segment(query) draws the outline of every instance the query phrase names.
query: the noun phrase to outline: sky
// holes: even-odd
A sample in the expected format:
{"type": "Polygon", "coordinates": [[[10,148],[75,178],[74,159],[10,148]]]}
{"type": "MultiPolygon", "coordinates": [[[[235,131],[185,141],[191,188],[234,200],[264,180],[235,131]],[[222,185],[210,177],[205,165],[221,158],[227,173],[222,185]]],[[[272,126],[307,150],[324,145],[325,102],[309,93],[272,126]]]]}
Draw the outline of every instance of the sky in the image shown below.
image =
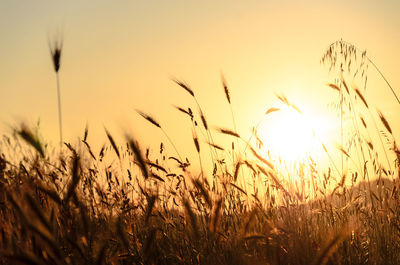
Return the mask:
{"type": "MultiPolygon", "coordinates": [[[[338,96],[325,85],[334,78],[320,62],[321,56],[332,42],[342,39],[352,43],[367,53],[389,80],[396,92],[400,94],[399,53],[400,41],[400,1],[393,0],[381,1],[364,0],[354,1],[166,1],[106,0],[58,1],[2,0],[0,6],[0,133],[9,134],[12,126],[22,121],[33,123],[40,119],[41,135],[52,145],[58,145],[58,123],[56,81],[50,57],[48,42],[58,32],[62,32],[64,43],[61,60],[60,77],[64,141],[74,142],[83,135],[85,124],[89,125],[89,142],[98,148],[106,141],[105,126],[120,142],[127,132],[142,140],[145,145],[159,144],[160,139],[166,140],[162,133],[136,113],[135,108],[152,115],[161,125],[180,150],[194,151],[190,121],[172,106],[197,108],[190,95],[170,80],[175,78],[187,82],[194,91],[209,124],[220,127],[233,128],[230,109],[226,101],[220,78],[222,71],[228,83],[232,100],[232,106],[239,133],[247,136],[263,116],[267,109],[277,104],[276,94],[283,94],[305,112],[334,125],[332,111],[326,106],[338,96]]],[[[365,97],[385,113],[396,135],[400,134],[400,123],[396,120],[400,106],[378,74],[370,67],[368,74],[369,82],[365,97]]],[[[332,125],[331,134],[338,133],[332,125]]]]}

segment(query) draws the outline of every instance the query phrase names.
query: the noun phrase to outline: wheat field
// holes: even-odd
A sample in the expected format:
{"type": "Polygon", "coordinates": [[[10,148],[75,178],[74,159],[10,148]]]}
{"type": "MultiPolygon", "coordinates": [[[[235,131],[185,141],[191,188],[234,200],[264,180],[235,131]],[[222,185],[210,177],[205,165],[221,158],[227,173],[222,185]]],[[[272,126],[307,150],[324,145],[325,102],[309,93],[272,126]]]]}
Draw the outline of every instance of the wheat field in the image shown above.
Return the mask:
{"type": "MultiPolygon", "coordinates": [[[[3,136],[0,145],[0,264],[272,264],[400,264],[400,245],[399,164],[400,154],[390,124],[382,113],[374,109],[364,96],[367,83],[365,68],[374,66],[372,60],[354,46],[344,41],[337,41],[328,48],[321,61],[336,76],[324,89],[333,89],[339,96],[335,106],[343,120],[351,125],[341,130],[352,138],[336,150],[330,150],[321,142],[325,155],[332,161],[327,168],[320,168],[313,157],[308,156],[289,170],[284,171],[281,163],[264,154],[261,149],[262,141],[255,130],[251,139],[244,139],[236,127],[229,86],[223,75],[221,88],[227,97],[224,103],[231,111],[232,129],[210,126],[196,95],[196,90],[186,83],[179,80],[172,81],[192,98],[195,111],[190,108],[175,107],[193,126],[182,130],[192,130],[195,152],[192,157],[198,157],[201,174],[193,174],[191,161],[177,149],[160,122],[148,112],[138,111],[152,129],[161,130],[164,136],[158,150],[149,150],[144,143],[127,131],[123,142],[117,142],[115,136],[105,128],[107,142],[99,152],[93,152],[87,136],[91,133],[87,127],[78,144],[63,143],[61,150],[47,146],[36,129],[23,124],[14,128],[13,133],[3,136]],[[214,166],[210,168],[202,163],[202,153],[210,157],[214,166]],[[220,144],[214,140],[216,135],[222,136],[230,144],[220,144]],[[337,151],[341,152],[340,159],[335,159],[333,154],[337,151]],[[343,161],[351,166],[344,170],[343,161]],[[166,145],[173,147],[166,151],[166,145]]],[[[277,99],[290,108],[301,111],[283,95],[277,99]]],[[[59,56],[55,66],[56,74],[61,67],[59,56]]],[[[266,110],[266,115],[272,115],[280,109],[266,110]]],[[[63,45],[57,47],[58,57],[63,45]]],[[[62,140],[60,113],[60,140],[62,140]]]]}

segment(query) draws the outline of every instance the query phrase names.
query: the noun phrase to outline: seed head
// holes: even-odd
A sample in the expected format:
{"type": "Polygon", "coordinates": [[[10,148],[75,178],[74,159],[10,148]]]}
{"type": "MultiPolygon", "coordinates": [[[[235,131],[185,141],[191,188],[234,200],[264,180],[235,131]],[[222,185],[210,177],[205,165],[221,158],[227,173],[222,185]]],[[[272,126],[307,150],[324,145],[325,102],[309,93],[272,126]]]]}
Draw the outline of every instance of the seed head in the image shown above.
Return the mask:
{"type": "Polygon", "coordinates": [[[60,66],[61,56],[63,44],[63,42],[62,38],[56,38],[52,41],[49,41],[49,45],[51,56],[52,59],[55,72],[58,73],[60,66]]]}

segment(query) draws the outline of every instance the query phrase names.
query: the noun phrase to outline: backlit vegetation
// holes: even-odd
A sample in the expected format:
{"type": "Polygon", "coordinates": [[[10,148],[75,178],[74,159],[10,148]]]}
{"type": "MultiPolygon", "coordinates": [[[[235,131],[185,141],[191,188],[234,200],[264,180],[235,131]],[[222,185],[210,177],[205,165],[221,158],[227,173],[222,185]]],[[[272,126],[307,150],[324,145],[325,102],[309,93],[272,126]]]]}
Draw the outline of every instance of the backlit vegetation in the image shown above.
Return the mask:
{"type": "MultiPolygon", "coordinates": [[[[148,150],[146,144],[126,133],[125,142],[117,142],[110,131],[105,130],[106,143],[98,154],[93,152],[88,140],[91,132],[86,128],[78,145],[65,143],[61,153],[46,146],[36,130],[25,125],[15,129],[13,136],[4,136],[0,144],[0,264],[269,264],[400,264],[399,152],[389,121],[364,97],[367,86],[367,67],[373,62],[353,45],[340,41],[331,45],[321,60],[335,76],[325,89],[334,89],[339,99],[333,105],[342,121],[341,142],[337,150],[328,150],[324,143],[320,143],[330,164],[327,168],[319,167],[316,158],[307,156],[290,169],[285,169],[283,162],[264,154],[261,148],[263,144],[255,129],[250,139],[244,139],[236,127],[234,114],[232,110],[232,129],[210,126],[196,97],[196,91],[183,81],[173,81],[193,98],[193,108],[176,107],[194,126],[182,130],[192,130],[193,142],[201,167],[201,175],[193,175],[191,162],[177,150],[165,131],[166,143],[160,142],[160,150],[148,150]],[[202,166],[201,160],[204,153],[211,157],[214,167],[210,169],[202,166]],[[226,146],[213,140],[218,133],[230,141],[226,146]],[[173,147],[167,153],[166,144],[173,147]]],[[[154,129],[163,129],[162,123],[145,112],[137,111],[154,129]]],[[[228,108],[234,102],[226,80],[222,76],[222,87],[228,108]]],[[[284,96],[279,96],[279,100],[289,108],[302,112],[284,96]]],[[[266,110],[266,115],[271,115],[280,110],[273,108],[266,110]]]]}

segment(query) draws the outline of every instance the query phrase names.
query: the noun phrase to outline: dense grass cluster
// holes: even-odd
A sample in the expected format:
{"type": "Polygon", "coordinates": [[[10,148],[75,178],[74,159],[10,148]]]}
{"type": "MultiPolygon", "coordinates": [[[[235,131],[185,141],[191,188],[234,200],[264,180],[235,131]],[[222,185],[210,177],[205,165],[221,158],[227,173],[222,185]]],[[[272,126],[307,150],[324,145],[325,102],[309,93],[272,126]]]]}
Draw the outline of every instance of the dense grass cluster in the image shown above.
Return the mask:
{"type": "MultiPolygon", "coordinates": [[[[87,129],[79,143],[73,146],[66,143],[61,151],[51,153],[35,131],[25,126],[16,129],[12,137],[4,137],[0,146],[0,264],[271,264],[400,264],[399,152],[388,122],[382,113],[371,111],[362,91],[355,86],[350,87],[346,81],[349,76],[357,79],[357,70],[366,88],[366,75],[363,71],[368,59],[363,52],[358,60],[356,47],[339,41],[329,48],[323,59],[332,69],[339,68],[339,76],[329,86],[338,92],[341,119],[351,125],[342,128],[343,140],[339,148],[344,162],[333,162],[328,169],[320,169],[312,156],[306,158],[290,170],[282,171],[279,162],[261,153],[261,143],[255,132],[251,139],[244,140],[237,131],[232,112],[234,129],[211,130],[191,86],[179,81],[175,82],[192,96],[199,111],[176,107],[192,121],[193,141],[201,163],[201,154],[206,153],[212,158],[214,169],[201,166],[202,175],[193,176],[190,160],[182,158],[178,151],[168,154],[162,142],[159,150],[142,149],[144,144],[127,134],[125,143],[118,143],[106,129],[107,143],[98,154],[93,152],[87,138],[89,133],[87,129]],[[215,143],[213,137],[217,132],[229,139],[229,148],[215,143]],[[388,143],[383,143],[381,137],[385,136],[388,143]]],[[[150,124],[163,131],[159,122],[145,113],[138,111],[150,124]]],[[[227,83],[223,78],[223,88],[229,106],[232,99],[227,83]]],[[[280,100],[290,108],[299,109],[281,95],[280,100]]],[[[333,157],[332,152],[321,143],[329,158],[333,157]]],[[[266,115],[279,110],[269,109],[266,115]]]]}

